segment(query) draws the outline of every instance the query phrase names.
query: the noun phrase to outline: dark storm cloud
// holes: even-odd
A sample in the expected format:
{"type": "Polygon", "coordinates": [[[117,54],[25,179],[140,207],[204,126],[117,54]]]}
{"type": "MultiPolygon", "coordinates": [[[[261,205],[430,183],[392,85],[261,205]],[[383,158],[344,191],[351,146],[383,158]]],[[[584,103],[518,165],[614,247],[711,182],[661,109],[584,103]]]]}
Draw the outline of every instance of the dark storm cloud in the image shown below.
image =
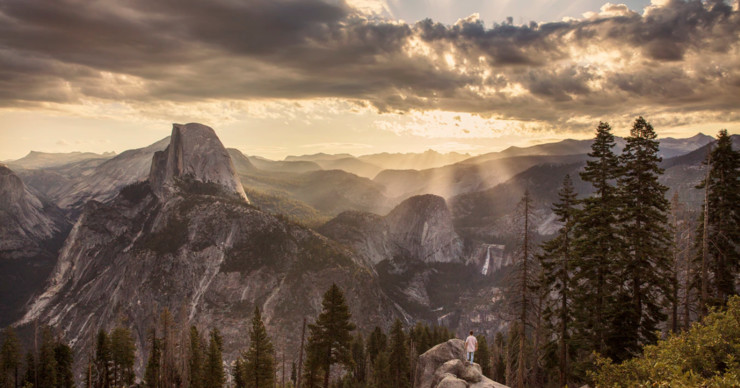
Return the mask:
{"type": "Polygon", "coordinates": [[[342,1],[300,0],[164,0],[158,1],[0,0],[0,104],[7,106],[51,102],[75,102],[85,98],[133,101],[193,101],[223,99],[341,97],[372,104],[381,112],[434,109],[466,111],[524,120],[564,121],[574,115],[597,114],[649,107],[660,109],[734,109],[740,94],[739,48],[740,16],[726,2],[673,1],[638,14],[621,5],[605,5],[604,13],[579,20],[514,26],[509,19],[488,29],[480,20],[469,18],[448,27],[428,19],[412,25],[363,17],[342,1]],[[583,54],[609,50],[623,53],[624,64],[613,63],[616,58],[604,56],[604,63],[584,61],[583,54]],[[446,63],[450,55],[456,66],[446,63]],[[522,89],[512,93],[512,85],[522,89]]]}

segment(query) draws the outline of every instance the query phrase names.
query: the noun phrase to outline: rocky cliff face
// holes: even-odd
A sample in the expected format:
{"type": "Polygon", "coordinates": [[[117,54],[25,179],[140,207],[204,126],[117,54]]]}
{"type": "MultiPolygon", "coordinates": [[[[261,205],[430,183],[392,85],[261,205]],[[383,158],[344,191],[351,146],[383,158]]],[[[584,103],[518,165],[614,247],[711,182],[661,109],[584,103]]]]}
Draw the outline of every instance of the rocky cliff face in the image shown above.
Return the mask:
{"type": "Polygon", "coordinates": [[[0,165],[0,326],[3,326],[18,318],[21,307],[28,301],[29,297],[41,289],[55,262],[57,251],[70,226],[68,221],[59,208],[39,196],[25,185],[20,178],[5,166],[0,165]]]}
{"type": "Polygon", "coordinates": [[[358,252],[373,266],[385,260],[401,259],[429,263],[449,263],[462,261],[463,243],[454,230],[451,215],[443,198],[433,195],[423,195],[410,198],[400,204],[384,217],[358,212],[344,212],[318,230],[331,238],[351,246],[358,252]]]}
{"type": "Polygon", "coordinates": [[[153,157],[149,179],[152,188],[157,196],[161,197],[172,192],[178,179],[189,178],[198,181],[217,184],[229,191],[235,193],[247,202],[248,200],[228,152],[214,132],[212,128],[198,123],[191,123],[183,125],[174,123],[170,143],[164,151],[156,152],[153,157]]]}
{"type": "Polygon", "coordinates": [[[308,229],[254,209],[234,187],[230,160],[204,144],[215,144],[200,136],[213,132],[203,126],[189,126],[175,126],[171,143],[165,151],[154,156],[151,171],[152,182],[140,182],[127,186],[109,203],[89,201],[65,243],[47,289],[33,304],[21,322],[27,324],[35,320],[59,326],[80,356],[91,346],[91,338],[100,328],[109,329],[123,319],[132,327],[140,354],[137,369],[141,374],[147,354],[146,332],[156,324],[158,315],[166,306],[182,326],[193,324],[204,330],[215,327],[223,333],[225,361],[230,362],[246,347],[248,319],[256,305],[263,310],[266,324],[278,347],[297,349],[303,317],[315,317],[320,310],[322,294],[334,282],[343,289],[355,320],[361,328],[369,329],[375,325],[386,325],[400,313],[384,294],[370,270],[347,249],[308,229]],[[220,161],[220,165],[197,155],[201,150],[220,161]],[[200,147],[187,138],[191,135],[197,136],[200,147]]]}

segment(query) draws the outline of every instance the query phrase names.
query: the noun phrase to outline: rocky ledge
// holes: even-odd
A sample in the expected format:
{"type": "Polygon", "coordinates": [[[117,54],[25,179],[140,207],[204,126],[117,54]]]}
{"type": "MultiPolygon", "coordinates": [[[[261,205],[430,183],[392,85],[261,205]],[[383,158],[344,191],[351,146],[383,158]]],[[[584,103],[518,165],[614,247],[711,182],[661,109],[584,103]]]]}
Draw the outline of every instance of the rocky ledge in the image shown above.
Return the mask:
{"type": "Polygon", "coordinates": [[[414,387],[419,388],[509,388],[492,380],[482,374],[480,365],[474,363],[469,365],[465,360],[464,342],[459,339],[452,339],[436,346],[419,356],[414,387]]]}

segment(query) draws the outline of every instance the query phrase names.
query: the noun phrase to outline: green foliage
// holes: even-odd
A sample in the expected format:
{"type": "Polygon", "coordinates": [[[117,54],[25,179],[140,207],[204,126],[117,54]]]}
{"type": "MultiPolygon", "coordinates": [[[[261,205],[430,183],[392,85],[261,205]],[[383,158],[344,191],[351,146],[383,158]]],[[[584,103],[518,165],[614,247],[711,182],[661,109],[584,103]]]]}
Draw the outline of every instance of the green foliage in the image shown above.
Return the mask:
{"type": "Polygon", "coordinates": [[[56,361],[56,373],[57,381],[56,388],[74,388],[74,378],[72,370],[73,362],[73,354],[70,346],[59,341],[54,347],[54,357],[56,361]]]}
{"type": "Polygon", "coordinates": [[[595,190],[593,195],[582,200],[582,208],[575,227],[575,256],[573,262],[574,275],[571,282],[579,285],[580,292],[573,295],[574,305],[575,341],[581,345],[580,352],[587,355],[594,351],[610,355],[614,354],[617,350],[608,346],[611,338],[615,334],[611,327],[617,309],[615,302],[616,294],[621,282],[618,276],[618,263],[622,250],[617,227],[619,204],[618,192],[615,182],[621,172],[618,159],[613,151],[615,141],[608,123],[601,122],[598,127],[584,171],[580,175],[583,181],[591,184],[595,190]]]}
{"type": "Polygon", "coordinates": [[[625,245],[619,264],[620,274],[626,281],[624,295],[619,297],[621,314],[620,324],[621,334],[614,347],[620,350],[614,353],[615,359],[624,359],[639,352],[641,344],[654,343],[657,339],[656,332],[659,323],[667,319],[664,310],[666,300],[671,297],[670,272],[671,259],[670,254],[670,234],[667,228],[669,203],[665,196],[668,188],[657,181],[663,170],[657,166],[661,159],[658,155],[659,148],[656,134],[651,125],[640,116],[635,122],[629,136],[626,140],[626,146],[620,158],[623,172],[618,181],[621,192],[622,207],[620,211],[620,236],[625,245]]]}
{"type": "Polygon", "coordinates": [[[204,387],[214,388],[223,387],[226,379],[225,372],[223,366],[223,360],[222,356],[223,342],[222,338],[218,329],[211,329],[210,338],[206,359],[204,371],[204,387]]]}
{"type": "Polygon", "coordinates": [[[391,386],[399,388],[411,388],[410,374],[409,351],[407,344],[407,338],[400,320],[396,319],[390,331],[389,356],[388,354],[389,366],[389,376],[391,386]]]}
{"type": "Polygon", "coordinates": [[[273,357],[274,349],[266,330],[258,307],[255,307],[250,334],[250,344],[246,354],[243,355],[244,360],[242,369],[239,373],[243,373],[245,382],[245,388],[270,388],[274,385],[275,367],[275,361],[273,357]]]}
{"type": "Polygon", "coordinates": [[[146,367],[145,374],[145,386],[149,388],[160,388],[161,370],[161,344],[160,339],[156,337],[156,332],[153,328],[150,332],[149,337],[150,345],[149,356],[146,367]]]}
{"type": "MultiPolygon", "coordinates": [[[[329,388],[329,377],[331,365],[338,363],[346,367],[353,367],[353,362],[351,353],[352,333],[356,326],[350,322],[351,315],[347,306],[342,292],[336,284],[332,285],[324,295],[322,303],[322,311],[314,324],[309,324],[309,337],[307,347],[307,364],[306,371],[310,374],[306,380],[307,384],[316,384],[317,371],[323,374],[323,388],[329,388]]],[[[305,385],[309,388],[313,385],[305,385]]]]}
{"type": "Polygon", "coordinates": [[[245,191],[251,203],[266,212],[277,215],[282,215],[291,221],[311,227],[318,227],[332,218],[322,214],[312,207],[305,203],[290,197],[286,193],[277,191],[265,192],[249,189],[245,187],[245,191]]]}
{"type": "Polygon", "coordinates": [[[25,370],[23,382],[23,386],[29,386],[33,387],[36,383],[37,379],[37,374],[36,370],[37,368],[37,364],[36,359],[32,351],[27,351],[25,359],[25,370]]]}
{"type": "Polygon", "coordinates": [[[54,349],[56,342],[50,327],[42,327],[41,344],[38,353],[37,377],[38,379],[38,387],[55,387],[57,384],[57,364],[54,349]]]}
{"type": "Polygon", "coordinates": [[[387,345],[387,336],[383,332],[380,327],[376,326],[368,338],[367,343],[367,349],[368,357],[370,361],[371,365],[374,364],[376,358],[380,353],[386,349],[387,345]]]}
{"type": "Polygon", "coordinates": [[[487,340],[485,335],[477,335],[476,338],[478,342],[478,349],[475,354],[475,361],[481,366],[482,374],[487,377],[492,378],[492,366],[491,353],[488,345],[487,340]]]}
{"type": "MultiPolygon", "coordinates": [[[[708,157],[709,173],[697,188],[706,189],[708,207],[707,252],[708,261],[706,269],[708,273],[707,282],[708,299],[707,304],[717,306],[724,304],[729,296],[737,293],[737,282],[740,265],[740,153],[732,148],[732,140],[725,129],[718,132],[716,145],[708,157]]],[[[702,218],[698,226],[697,236],[702,236],[704,227],[703,222],[704,212],[702,212],[702,218]]],[[[701,259],[702,253],[702,238],[697,238],[697,254],[701,259]]],[[[697,288],[701,288],[701,277],[697,278],[697,288]]]]}
{"type": "Polygon", "coordinates": [[[113,381],[112,372],[112,359],[110,339],[105,331],[100,329],[96,338],[95,355],[92,372],[93,388],[104,388],[111,387],[113,381]]]}
{"type": "Polygon", "coordinates": [[[135,376],[134,371],[134,367],[136,348],[135,341],[130,329],[123,327],[117,327],[110,333],[111,350],[112,376],[115,387],[123,385],[128,386],[133,384],[135,376]]]}
{"type": "Polygon", "coordinates": [[[365,341],[360,332],[354,338],[352,344],[352,357],[354,365],[352,372],[352,376],[355,382],[360,383],[364,383],[366,380],[366,368],[367,358],[365,350],[365,341]]]}
{"type": "Polygon", "coordinates": [[[726,311],[716,311],[707,316],[701,323],[694,324],[689,331],[671,335],[667,340],[661,340],[655,345],[649,345],[644,348],[643,355],[615,365],[610,359],[599,357],[597,363],[598,369],[592,376],[597,386],[604,387],[727,387],[740,386],[740,297],[735,296],[729,300],[726,311]]]}
{"type": "Polygon", "coordinates": [[[21,376],[19,374],[21,363],[21,345],[12,326],[8,326],[3,331],[2,335],[3,341],[0,350],[0,387],[5,388],[14,388],[19,385],[21,376]]]}
{"type": "Polygon", "coordinates": [[[204,366],[204,356],[203,352],[202,339],[198,331],[197,327],[193,325],[190,327],[189,344],[189,360],[188,358],[189,371],[188,380],[190,388],[204,388],[203,370],[204,366]]]}
{"type": "Polygon", "coordinates": [[[124,199],[132,203],[138,203],[142,201],[146,196],[152,193],[150,183],[147,181],[133,183],[126,186],[121,189],[120,194],[124,199]]]}

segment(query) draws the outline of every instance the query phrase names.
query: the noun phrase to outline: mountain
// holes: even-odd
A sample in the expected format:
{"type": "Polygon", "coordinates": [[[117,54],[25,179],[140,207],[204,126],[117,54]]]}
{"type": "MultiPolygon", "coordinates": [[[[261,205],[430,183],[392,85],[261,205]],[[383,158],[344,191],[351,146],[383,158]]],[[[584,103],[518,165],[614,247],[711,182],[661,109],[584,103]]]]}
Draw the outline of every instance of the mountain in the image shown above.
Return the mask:
{"type": "Polygon", "coordinates": [[[257,156],[249,156],[248,159],[255,167],[262,171],[292,173],[301,173],[313,171],[317,171],[323,169],[318,164],[312,161],[303,161],[299,160],[291,161],[275,161],[257,156]]]}
{"type": "Polygon", "coordinates": [[[398,170],[413,169],[419,170],[440,167],[468,159],[471,155],[454,152],[443,154],[433,150],[428,150],[422,153],[383,153],[363,155],[358,157],[348,154],[333,154],[319,153],[311,155],[291,156],[286,157],[285,161],[302,161],[315,162],[325,169],[341,169],[362,176],[373,178],[378,171],[385,169],[394,169],[398,170]]]}
{"type": "MultiPolygon", "coordinates": [[[[532,155],[562,155],[585,154],[590,153],[593,139],[581,140],[567,139],[561,141],[536,145],[528,147],[517,147],[513,146],[499,152],[494,152],[476,156],[465,160],[464,163],[479,163],[492,160],[510,157],[532,155]]],[[[664,158],[669,158],[681,155],[690,152],[707,144],[713,141],[713,137],[699,133],[692,137],[683,139],[667,138],[658,139],[660,143],[660,148],[659,155],[664,158]]],[[[615,152],[620,153],[625,144],[624,138],[619,137],[615,137],[616,145],[615,152]]]]}
{"type": "Polygon", "coordinates": [[[423,195],[409,198],[400,204],[384,217],[356,211],[344,212],[317,230],[329,237],[354,247],[373,266],[386,259],[413,260],[426,263],[433,262],[449,262],[462,260],[462,242],[457,236],[454,230],[451,215],[443,198],[433,195],[423,195]]]}
{"type": "Polygon", "coordinates": [[[453,329],[479,327],[491,334],[504,324],[490,312],[490,301],[502,278],[494,276],[494,271],[499,269],[507,263],[501,247],[483,244],[476,241],[462,239],[455,230],[453,218],[443,197],[432,195],[421,195],[408,198],[384,216],[358,211],[344,212],[317,229],[322,234],[350,248],[370,266],[376,274],[385,294],[414,320],[425,320],[436,323],[442,323],[453,329]]]}
{"type": "Polygon", "coordinates": [[[216,135],[212,128],[196,123],[192,123],[184,125],[173,124],[173,128],[170,143],[164,151],[158,151],[154,153],[149,176],[149,182],[156,195],[161,199],[177,189],[177,184],[185,178],[191,178],[206,183],[214,183],[237,195],[248,203],[248,200],[228,152],[216,135]]]}
{"type": "Polygon", "coordinates": [[[343,289],[355,321],[362,329],[370,329],[375,325],[385,326],[403,313],[385,296],[371,270],[351,251],[311,230],[258,210],[249,204],[236,187],[241,187],[239,177],[233,174],[234,164],[213,131],[201,125],[174,126],[171,140],[165,150],[152,155],[150,180],[128,184],[109,202],[89,201],[65,243],[47,288],[34,302],[19,324],[27,325],[35,321],[64,326],[64,336],[75,348],[77,373],[84,368],[84,356],[91,347],[93,335],[100,329],[110,329],[122,318],[132,328],[140,354],[135,368],[141,376],[147,356],[146,332],[154,326],[162,309],[169,308],[183,329],[193,324],[203,331],[216,326],[223,334],[224,360],[230,364],[246,346],[245,325],[255,306],[259,306],[271,335],[289,349],[296,348],[300,340],[300,327],[303,316],[318,316],[323,294],[333,282],[343,289]]]}
{"type": "Polygon", "coordinates": [[[464,154],[453,152],[443,154],[430,149],[422,153],[380,153],[360,156],[358,159],[378,166],[384,169],[391,169],[404,170],[411,169],[420,170],[440,167],[459,162],[469,158],[470,154],[464,154]]]}
{"type": "Polygon", "coordinates": [[[33,187],[53,201],[74,219],[79,215],[87,201],[94,200],[103,202],[108,201],[117,195],[121,188],[135,182],[146,180],[149,175],[152,157],[155,152],[164,150],[171,140],[167,137],[147,147],[126,151],[112,158],[105,160],[88,160],[56,167],[25,172],[21,175],[33,187]]]}
{"type": "Polygon", "coordinates": [[[20,178],[4,165],[0,165],[0,237],[0,311],[0,326],[4,326],[19,318],[21,308],[33,294],[41,290],[48,275],[56,263],[57,252],[71,225],[62,211],[26,186],[20,178]]]}
{"type": "Polygon", "coordinates": [[[272,203],[271,207],[282,207],[281,203],[287,201],[293,202],[284,206],[288,208],[305,208],[299,213],[306,214],[312,213],[311,208],[320,217],[332,217],[346,210],[355,210],[375,212],[387,212],[394,204],[384,194],[384,187],[370,180],[342,170],[323,170],[314,162],[293,161],[289,162],[274,162],[245,156],[237,149],[230,149],[229,152],[241,181],[250,191],[255,192],[263,201],[272,203]],[[295,172],[284,168],[278,169],[275,164],[265,169],[265,163],[278,163],[283,164],[310,163],[317,166],[317,170],[295,172]]]}
{"type": "Polygon", "coordinates": [[[17,169],[35,169],[55,167],[91,159],[108,159],[116,155],[114,152],[107,152],[100,154],[88,152],[54,153],[48,153],[35,151],[31,151],[28,155],[20,159],[7,162],[10,167],[17,169]]]}
{"type": "Polygon", "coordinates": [[[375,177],[382,169],[381,167],[353,157],[328,160],[320,160],[314,161],[325,170],[342,170],[363,177],[371,179],[375,177]]]}
{"type": "Polygon", "coordinates": [[[463,162],[438,168],[418,171],[414,170],[385,170],[378,174],[373,181],[382,185],[386,188],[386,195],[393,198],[406,198],[410,196],[428,193],[448,198],[464,193],[479,191],[492,187],[509,179],[515,175],[529,168],[540,164],[551,163],[571,163],[581,161],[587,157],[584,153],[579,155],[538,155],[511,157],[484,161],[479,163],[473,163],[463,162]]]}
{"type": "Polygon", "coordinates": [[[314,162],[322,160],[333,160],[349,158],[353,158],[353,155],[344,153],[340,154],[335,154],[317,153],[315,154],[295,156],[291,155],[286,157],[284,160],[287,161],[312,161],[314,162]]]}

